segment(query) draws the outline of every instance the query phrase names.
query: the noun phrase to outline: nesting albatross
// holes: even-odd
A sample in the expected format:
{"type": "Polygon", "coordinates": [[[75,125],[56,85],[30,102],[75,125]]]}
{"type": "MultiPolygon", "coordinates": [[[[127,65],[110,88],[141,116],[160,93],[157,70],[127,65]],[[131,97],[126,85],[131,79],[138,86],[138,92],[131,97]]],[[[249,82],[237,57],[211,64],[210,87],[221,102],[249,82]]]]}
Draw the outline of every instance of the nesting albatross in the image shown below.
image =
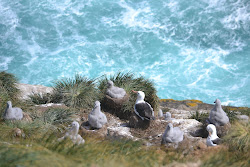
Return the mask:
{"type": "Polygon", "coordinates": [[[101,112],[100,102],[98,101],[96,101],[95,104],[94,108],[93,108],[88,117],[89,125],[90,123],[91,127],[99,129],[102,128],[103,125],[107,123],[107,119],[105,114],[101,112]]]}
{"type": "Polygon", "coordinates": [[[216,126],[222,126],[228,123],[229,121],[229,119],[227,115],[223,110],[221,106],[221,101],[218,99],[216,99],[214,103],[215,103],[215,105],[213,109],[211,111],[209,115],[208,122],[209,123],[214,124],[216,126]]]}
{"type": "Polygon", "coordinates": [[[106,94],[112,98],[120,99],[124,97],[126,95],[126,91],[122,88],[121,88],[114,86],[114,84],[110,79],[107,83],[108,87],[106,93],[106,94]]]}
{"type": "Polygon", "coordinates": [[[166,128],[162,138],[162,144],[171,143],[178,143],[182,141],[183,140],[183,136],[184,132],[179,129],[181,128],[177,127],[173,127],[172,123],[169,123],[166,128]]]}
{"type": "Polygon", "coordinates": [[[150,120],[155,119],[154,117],[154,113],[153,109],[150,104],[144,101],[145,96],[144,92],[140,91],[136,91],[132,90],[132,92],[137,93],[137,99],[135,104],[134,107],[135,114],[141,118],[143,120],[150,120]]]}
{"type": "Polygon", "coordinates": [[[64,136],[58,139],[58,141],[61,141],[67,138],[71,139],[74,144],[84,144],[85,142],[85,140],[78,134],[79,128],[79,123],[75,121],[70,125],[70,127],[67,131],[64,136]]]}
{"type": "Polygon", "coordinates": [[[21,108],[17,108],[17,107],[12,108],[12,104],[10,100],[9,102],[8,100],[6,109],[3,116],[3,118],[6,120],[21,120],[23,117],[23,113],[21,108]]]}
{"type": "Polygon", "coordinates": [[[206,131],[207,130],[209,134],[206,141],[207,146],[215,146],[221,142],[221,140],[217,135],[216,131],[216,127],[212,124],[210,124],[206,127],[206,131]]]}

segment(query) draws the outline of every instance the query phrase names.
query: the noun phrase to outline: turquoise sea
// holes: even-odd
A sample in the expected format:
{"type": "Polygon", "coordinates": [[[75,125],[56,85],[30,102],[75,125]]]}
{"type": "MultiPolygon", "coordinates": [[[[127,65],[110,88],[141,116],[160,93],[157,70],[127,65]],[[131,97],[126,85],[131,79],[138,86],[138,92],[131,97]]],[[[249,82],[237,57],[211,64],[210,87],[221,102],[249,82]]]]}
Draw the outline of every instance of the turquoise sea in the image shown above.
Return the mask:
{"type": "Polygon", "coordinates": [[[113,74],[119,71],[132,71],[138,76],[142,75],[154,81],[158,90],[159,98],[170,98],[179,100],[188,99],[198,99],[211,104],[218,97],[225,105],[246,106],[250,107],[250,0],[244,0],[10,0],[0,0],[0,71],[4,70],[16,74],[22,83],[47,85],[51,86],[52,82],[63,77],[72,77],[76,73],[92,78],[105,74],[113,74]]]}

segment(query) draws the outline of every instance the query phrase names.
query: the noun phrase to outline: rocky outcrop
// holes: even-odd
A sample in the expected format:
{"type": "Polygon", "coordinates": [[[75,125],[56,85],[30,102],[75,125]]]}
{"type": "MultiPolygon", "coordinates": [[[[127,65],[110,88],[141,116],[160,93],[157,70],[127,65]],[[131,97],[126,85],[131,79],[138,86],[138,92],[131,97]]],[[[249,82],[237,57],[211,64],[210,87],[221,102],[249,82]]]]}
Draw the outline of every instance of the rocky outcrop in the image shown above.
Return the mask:
{"type": "Polygon", "coordinates": [[[41,94],[52,93],[53,89],[52,87],[48,87],[40,85],[32,85],[19,83],[18,82],[17,87],[20,91],[20,98],[25,100],[29,99],[29,96],[33,94],[41,94]]]}

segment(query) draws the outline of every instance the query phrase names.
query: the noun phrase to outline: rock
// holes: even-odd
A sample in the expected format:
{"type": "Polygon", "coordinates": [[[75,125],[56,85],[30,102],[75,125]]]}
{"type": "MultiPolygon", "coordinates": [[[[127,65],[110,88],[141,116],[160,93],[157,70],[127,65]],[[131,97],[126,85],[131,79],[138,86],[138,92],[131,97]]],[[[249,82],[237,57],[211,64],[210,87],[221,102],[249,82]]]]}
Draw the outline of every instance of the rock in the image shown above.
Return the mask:
{"type": "Polygon", "coordinates": [[[216,126],[217,134],[220,138],[226,135],[229,131],[231,127],[231,124],[229,123],[227,124],[226,124],[222,126],[216,126]]]}
{"type": "Polygon", "coordinates": [[[173,115],[171,116],[177,119],[187,119],[191,117],[193,113],[194,115],[195,111],[191,111],[180,109],[176,109],[172,108],[168,111],[173,115]]]}
{"type": "Polygon", "coordinates": [[[246,124],[249,120],[249,117],[246,115],[237,115],[236,117],[241,121],[246,122],[246,124]]]}
{"type": "Polygon", "coordinates": [[[133,115],[130,117],[129,122],[129,126],[134,128],[147,129],[150,125],[150,120],[146,120],[146,119],[143,120],[138,117],[134,112],[133,115]]]}
{"type": "Polygon", "coordinates": [[[52,93],[53,89],[52,87],[48,87],[40,85],[33,85],[18,83],[17,86],[18,89],[20,89],[20,98],[24,100],[25,100],[29,99],[29,95],[41,93],[40,94],[52,93]]]}
{"type": "Polygon", "coordinates": [[[193,134],[196,131],[200,129],[201,129],[202,123],[194,119],[173,119],[172,122],[174,125],[174,126],[178,126],[183,132],[189,135],[193,134]]]}
{"type": "Polygon", "coordinates": [[[200,141],[197,143],[197,148],[203,150],[207,148],[207,146],[204,142],[200,141]]]}
{"type": "Polygon", "coordinates": [[[107,129],[108,131],[107,136],[113,139],[130,139],[135,140],[137,139],[133,136],[132,135],[130,132],[130,128],[125,126],[119,126],[115,127],[108,127],[107,129]]]}
{"type": "Polygon", "coordinates": [[[17,128],[15,128],[14,130],[13,128],[13,133],[14,137],[20,137],[18,138],[22,137],[25,137],[25,135],[21,129],[17,128]]]}
{"type": "Polygon", "coordinates": [[[117,116],[121,119],[129,119],[130,115],[131,117],[131,112],[129,111],[126,112],[122,111],[122,108],[123,104],[129,100],[129,95],[127,94],[121,99],[111,98],[110,96],[106,95],[103,100],[101,104],[102,104],[102,109],[106,112],[108,112],[117,116]]]}

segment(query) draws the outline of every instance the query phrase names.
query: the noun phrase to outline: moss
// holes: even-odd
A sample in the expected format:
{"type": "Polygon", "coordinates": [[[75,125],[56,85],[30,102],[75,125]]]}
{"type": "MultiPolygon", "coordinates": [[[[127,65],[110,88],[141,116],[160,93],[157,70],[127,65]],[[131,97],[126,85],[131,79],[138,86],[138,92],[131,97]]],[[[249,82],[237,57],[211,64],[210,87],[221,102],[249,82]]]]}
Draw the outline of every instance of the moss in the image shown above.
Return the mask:
{"type": "Polygon", "coordinates": [[[188,100],[186,101],[190,101],[194,103],[204,103],[202,101],[198,100],[191,99],[193,100],[188,100]]]}
{"type": "Polygon", "coordinates": [[[185,103],[190,107],[196,107],[197,105],[197,103],[185,103]]]}

